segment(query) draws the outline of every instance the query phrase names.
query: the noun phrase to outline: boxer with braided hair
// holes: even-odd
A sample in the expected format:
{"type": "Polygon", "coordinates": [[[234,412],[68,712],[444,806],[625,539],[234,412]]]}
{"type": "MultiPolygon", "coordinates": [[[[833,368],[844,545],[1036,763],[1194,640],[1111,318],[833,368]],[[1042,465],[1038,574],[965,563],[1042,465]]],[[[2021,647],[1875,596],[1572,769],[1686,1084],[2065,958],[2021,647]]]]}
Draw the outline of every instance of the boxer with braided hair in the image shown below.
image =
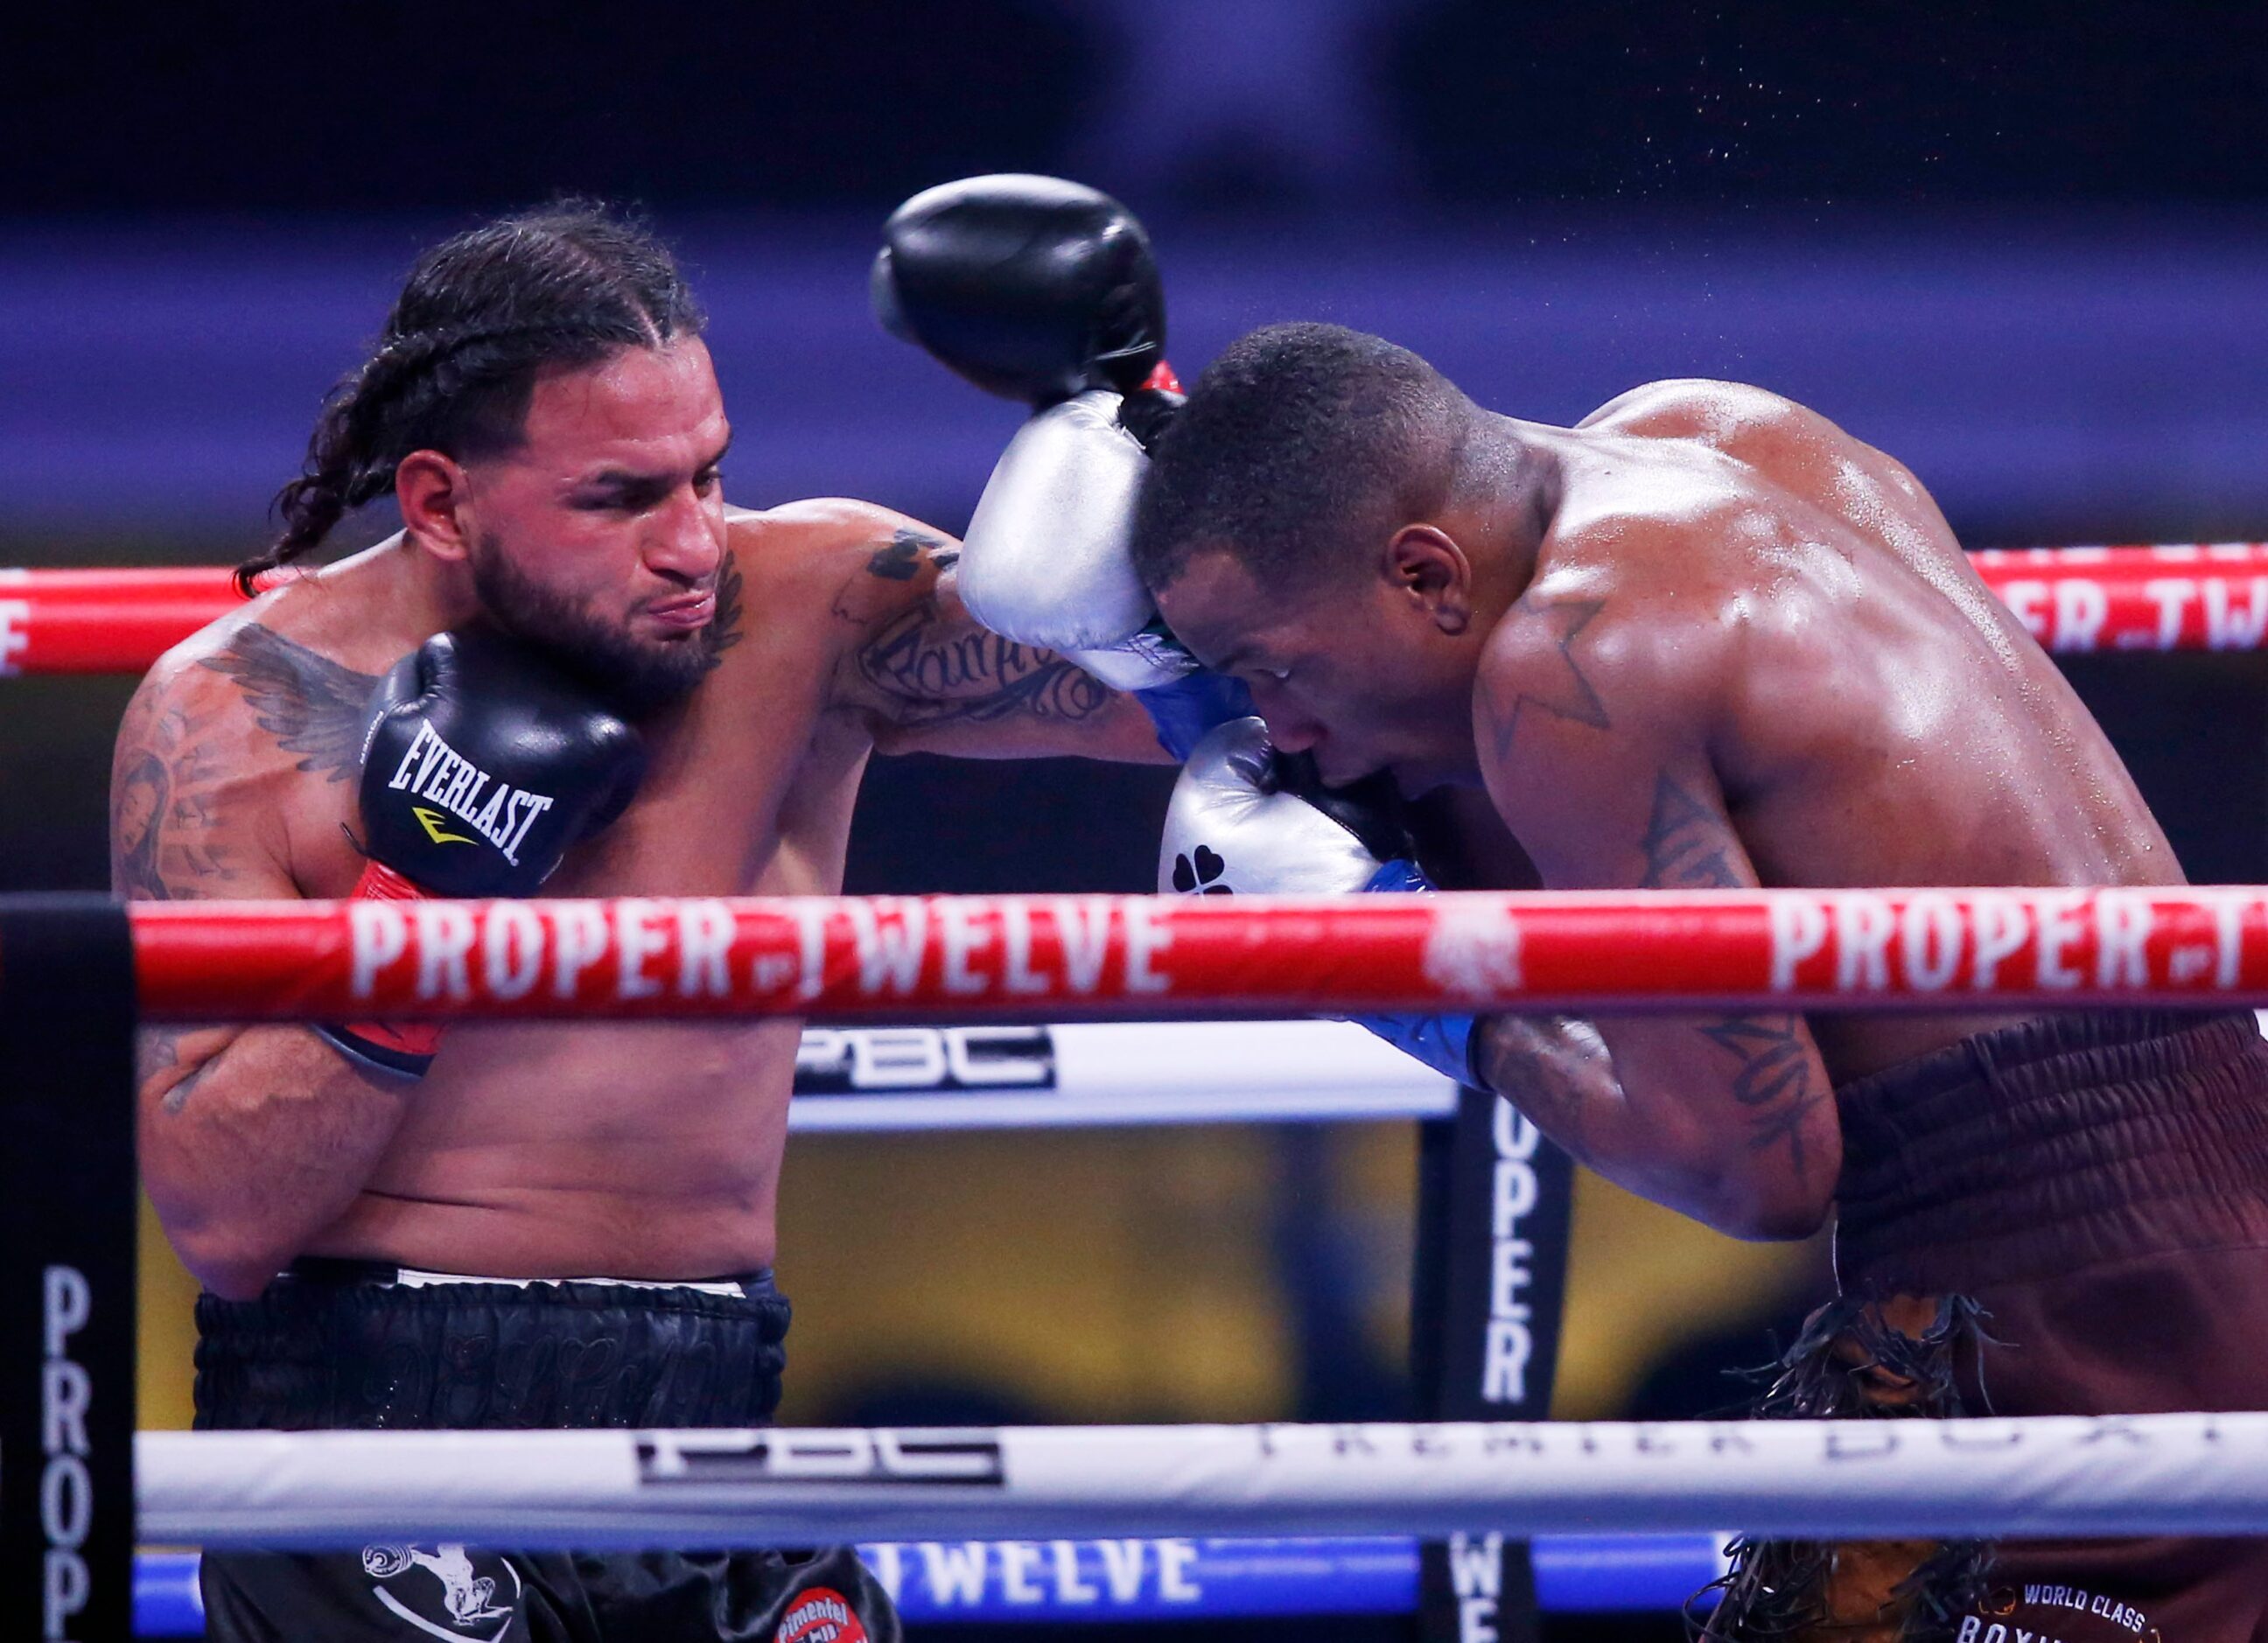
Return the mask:
{"type": "MultiPolygon", "coordinates": [[[[1161,758],[1140,709],[1057,657],[976,629],[956,597],[954,543],[916,522],[858,501],[806,501],[757,512],[726,508],[719,473],[730,431],[694,299],[659,240],[606,210],[571,203],[475,228],[420,258],[373,354],[329,399],[269,549],[243,567],[246,583],[302,560],[351,509],[390,495],[404,529],[378,547],[278,585],[161,659],[128,709],[115,756],[114,880],[141,898],[837,894],[859,775],[877,750],[1161,758]]],[[[200,1279],[197,1419],[208,1428],[745,1426],[766,1420],[778,1396],[787,1308],[769,1278],[797,1023],[464,1025],[448,1032],[374,1021],[152,1031],[144,1040],[140,1134],[144,1179],[176,1249],[200,1279]]],[[[210,1634],[217,1639],[555,1639],[896,1637],[887,1600],[850,1552],[526,1556],[498,1549],[375,1545],[355,1556],[214,1554],[202,1564],[210,1634]]]]}

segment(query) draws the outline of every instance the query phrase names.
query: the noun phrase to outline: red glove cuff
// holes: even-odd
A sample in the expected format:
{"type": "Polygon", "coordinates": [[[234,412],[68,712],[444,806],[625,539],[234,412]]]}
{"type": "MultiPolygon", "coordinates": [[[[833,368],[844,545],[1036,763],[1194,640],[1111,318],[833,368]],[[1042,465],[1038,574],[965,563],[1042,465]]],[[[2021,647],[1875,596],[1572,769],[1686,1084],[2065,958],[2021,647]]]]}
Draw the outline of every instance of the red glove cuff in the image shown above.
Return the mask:
{"type": "MultiPolygon", "coordinates": [[[[438,1048],[444,1024],[410,1021],[325,1024],[319,1030],[337,1047],[357,1058],[391,1071],[415,1076],[422,1073],[438,1048]]],[[[408,878],[373,858],[368,858],[352,893],[353,898],[394,901],[433,899],[408,878]]]]}

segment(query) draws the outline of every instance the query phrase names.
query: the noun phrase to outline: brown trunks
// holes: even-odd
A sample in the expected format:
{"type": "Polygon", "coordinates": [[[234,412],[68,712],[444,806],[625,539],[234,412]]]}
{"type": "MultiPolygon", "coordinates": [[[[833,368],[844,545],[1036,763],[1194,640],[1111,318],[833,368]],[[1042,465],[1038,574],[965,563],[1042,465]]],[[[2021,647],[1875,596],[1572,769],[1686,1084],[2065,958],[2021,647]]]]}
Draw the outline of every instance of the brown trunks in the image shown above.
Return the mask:
{"type": "MultiPolygon", "coordinates": [[[[1814,1315],[1758,1408],[1764,1416],[2014,1415],[2268,1410],[2268,1050],[2250,1013],[2096,1012],[2052,1016],[1978,1035],[1837,1090],[1845,1146],[1835,1250],[1842,1296],[1814,1315]]],[[[1947,1639],[1958,1643],[2268,1643],[2268,1540],[2164,1538],[2114,1542],[1744,1545],[1705,1636],[1727,1639],[1947,1639]]]]}

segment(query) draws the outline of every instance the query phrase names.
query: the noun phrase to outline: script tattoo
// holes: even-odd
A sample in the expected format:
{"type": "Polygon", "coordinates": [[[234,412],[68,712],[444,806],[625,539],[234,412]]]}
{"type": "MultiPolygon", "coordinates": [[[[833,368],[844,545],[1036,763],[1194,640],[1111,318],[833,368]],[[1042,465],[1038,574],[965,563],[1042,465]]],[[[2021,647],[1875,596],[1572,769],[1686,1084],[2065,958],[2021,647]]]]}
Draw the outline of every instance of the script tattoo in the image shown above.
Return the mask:
{"type": "Polygon", "coordinates": [[[1111,693],[1082,670],[1044,650],[1027,647],[989,632],[963,614],[948,610],[933,592],[907,608],[904,591],[876,587],[875,583],[904,584],[952,568],[960,556],[946,539],[902,527],[871,551],[863,571],[838,593],[832,609],[838,619],[868,629],[873,634],[854,653],[860,679],[885,698],[892,722],[905,727],[996,721],[1019,714],[1042,719],[1079,720],[1102,711],[1111,704],[1111,693]]]}
{"type": "MultiPolygon", "coordinates": [[[[345,780],[357,773],[368,707],[379,677],[345,667],[255,623],[242,628],[223,652],[201,665],[232,678],[254,712],[257,725],[276,737],[282,750],[303,755],[295,768],[303,772],[322,771],[329,781],[345,780]]],[[[718,621],[724,621],[726,597],[720,588],[718,621]]],[[[732,591],[737,617],[737,578],[732,591]]]]}
{"type": "Polygon", "coordinates": [[[1537,676],[1521,681],[1508,704],[1491,697],[1500,757],[1509,755],[1522,714],[1531,707],[1562,719],[1603,731],[1613,727],[1603,703],[1573,654],[1574,640],[1603,608],[1603,600],[1569,600],[1538,605],[1523,596],[1516,608],[1544,624],[1554,643],[1557,657],[1532,670],[1537,676]]]}
{"type": "MultiPolygon", "coordinates": [[[[1808,1166],[1802,1138],[1805,1116],[1828,1094],[1813,1079],[1811,1058],[1793,1015],[1739,1014],[1706,1022],[1697,1028],[1711,1043],[1736,1059],[1730,1093],[1751,1121],[1750,1145],[1760,1153],[1786,1141],[1798,1179],[1805,1177],[1808,1166]]],[[[1664,773],[1657,780],[1647,829],[1642,842],[1646,866],[1642,883],[1648,888],[1686,889],[1742,888],[1743,881],[1732,865],[1738,841],[1719,813],[1664,773]]]]}
{"type": "Polygon", "coordinates": [[[1658,778],[1646,833],[1642,842],[1646,861],[1643,886],[1656,888],[1741,888],[1742,881],[1732,867],[1727,848],[1731,836],[1715,814],[1665,773],[1658,778]]]}
{"type": "Polygon", "coordinates": [[[908,726],[990,721],[1020,713],[1048,719],[1079,720],[1101,711],[1110,702],[1110,693],[1091,676],[1047,651],[1028,648],[981,629],[968,620],[950,620],[930,598],[891,623],[857,655],[861,675],[891,701],[896,723],[908,726]]]}

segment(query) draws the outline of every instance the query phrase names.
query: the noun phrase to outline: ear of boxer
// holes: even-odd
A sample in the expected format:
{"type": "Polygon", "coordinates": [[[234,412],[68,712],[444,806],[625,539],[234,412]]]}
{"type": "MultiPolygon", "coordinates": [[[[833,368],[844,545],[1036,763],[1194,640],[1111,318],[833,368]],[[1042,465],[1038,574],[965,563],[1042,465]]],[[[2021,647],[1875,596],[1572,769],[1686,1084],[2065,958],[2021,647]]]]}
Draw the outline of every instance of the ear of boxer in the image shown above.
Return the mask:
{"type": "MultiPolygon", "coordinates": [[[[1247,716],[1216,727],[1191,749],[1169,804],[1161,848],[1159,888],[1161,894],[1258,894],[1316,895],[1386,891],[1432,891],[1400,819],[1389,782],[1375,779],[1350,789],[1326,790],[1308,761],[1277,752],[1262,719],[1247,716]]],[[[1348,1018],[1458,1084],[1477,1084],[1470,1061],[1476,1020],[1470,1015],[1391,1013],[1348,1018]]]]}
{"type": "Polygon", "coordinates": [[[1151,446],[1181,402],[1179,386],[1163,360],[1165,315],[1161,281],[1142,225],[1114,199],[1073,182],[1008,173],[967,179],[916,195],[889,217],[870,285],[880,322],[978,387],[1036,408],[998,462],[964,537],[956,584],[964,606],[989,630],[1017,642],[1057,651],[1112,688],[1133,693],[1150,713],[1162,745],[1180,758],[1212,726],[1252,711],[1242,685],[1204,670],[1160,622],[1128,551],[1134,504],[1151,446]]]}

